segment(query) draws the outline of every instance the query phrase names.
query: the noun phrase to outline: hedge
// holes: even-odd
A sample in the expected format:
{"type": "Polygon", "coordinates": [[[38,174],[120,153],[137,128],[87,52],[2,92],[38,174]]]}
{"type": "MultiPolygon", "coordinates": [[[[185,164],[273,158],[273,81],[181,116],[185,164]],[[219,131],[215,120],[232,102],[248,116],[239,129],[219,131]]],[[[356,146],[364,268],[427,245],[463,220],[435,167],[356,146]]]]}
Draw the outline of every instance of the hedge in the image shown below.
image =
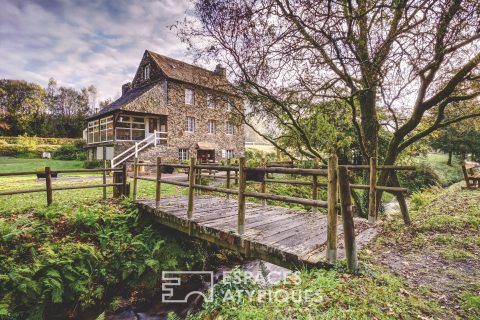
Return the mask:
{"type": "Polygon", "coordinates": [[[18,144],[22,140],[26,139],[30,139],[34,141],[35,144],[42,145],[60,145],[82,141],[82,139],[68,138],[54,138],[36,137],[16,136],[18,137],[10,136],[0,136],[0,146],[3,140],[5,142],[8,144],[18,144]]]}

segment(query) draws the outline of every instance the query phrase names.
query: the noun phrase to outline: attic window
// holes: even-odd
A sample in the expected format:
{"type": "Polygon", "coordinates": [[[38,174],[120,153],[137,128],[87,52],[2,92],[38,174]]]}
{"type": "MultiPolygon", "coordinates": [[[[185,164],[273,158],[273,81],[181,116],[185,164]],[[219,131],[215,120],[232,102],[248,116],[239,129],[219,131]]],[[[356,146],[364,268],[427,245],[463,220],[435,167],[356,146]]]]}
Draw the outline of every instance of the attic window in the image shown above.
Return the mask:
{"type": "Polygon", "coordinates": [[[150,73],[150,65],[148,64],[144,66],[143,73],[143,79],[145,80],[149,79],[150,73]]]}

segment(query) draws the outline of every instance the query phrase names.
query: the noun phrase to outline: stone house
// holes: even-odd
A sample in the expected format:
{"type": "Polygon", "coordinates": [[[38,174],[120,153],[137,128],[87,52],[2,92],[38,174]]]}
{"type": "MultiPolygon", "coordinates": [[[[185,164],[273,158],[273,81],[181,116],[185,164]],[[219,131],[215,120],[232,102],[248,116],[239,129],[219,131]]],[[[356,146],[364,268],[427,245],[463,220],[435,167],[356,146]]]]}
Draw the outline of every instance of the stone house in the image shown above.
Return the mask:
{"type": "Polygon", "coordinates": [[[112,166],[116,166],[137,155],[140,160],[154,162],[159,155],[164,161],[185,160],[195,156],[201,162],[216,162],[243,154],[245,142],[244,127],[241,121],[240,113],[243,109],[243,100],[234,94],[231,86],[226,77],[225,69],[218,64],[214,72],[146,50],[132,81],[123,85],[121,97],[87,119],[88,126],[84,132],[89,159],[102,159],[105,146],[107,159],[112,160],[112,166]]]}

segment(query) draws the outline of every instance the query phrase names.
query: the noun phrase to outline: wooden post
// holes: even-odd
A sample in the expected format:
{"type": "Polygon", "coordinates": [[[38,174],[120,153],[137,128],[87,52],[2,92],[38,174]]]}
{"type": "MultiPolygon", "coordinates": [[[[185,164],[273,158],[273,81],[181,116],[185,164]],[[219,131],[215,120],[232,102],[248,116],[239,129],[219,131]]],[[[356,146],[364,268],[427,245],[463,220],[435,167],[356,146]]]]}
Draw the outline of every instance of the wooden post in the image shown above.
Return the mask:
{"type": "Polygon", "coordinates": [[[134,162],[134,170],[133,187],[133,195],[132,197],[133,201],[136,201],[137,197],[137,193],[138,181],[137,176],[138,178],[138,168],[139,170],[138,161],[138,157],[135,157],[134,162]]]}
{"type": "Polygon", "coordinates": [[[196,158],[192,157],[190,160],[189,175],[189,182],[188,199],[187,216],[189,220],[192,219],[193,215],[193,211],[194,203],[193,205],[194,199],[194,192],[195,176],[195,172],[196,158]]]}
{"type": "MultiPolygon", "coordinates": [[[[312,178],[312,200],[317,200],[318,198],[318,177],[317,175],[313,175],[312,178]]],[[[312,207],[312,212],[316,214],[318,212],[318,208],[316,207],[312,207]]]]}
{"type": "MultiPolygon", "coordinates": [[[[399,191],[396,195],[397,200],[399,204],[402,216],[405,224],[408,225],[411,223],[410,217],[407,205],[405,198],[405,195],[400,192],[399,191]]],[[[394,170],[391,174],[391,183],[393,187],[400,187],[400,183],[399,182],[398,177],[395,171],[394,170]]]]}
{"type": "Polygon", "coordinates": [[[127,190],[127,167],[126,163],[123,163],[122,168],[122,195],[126,197],[127,195],[128,197],[127,190]]]}
{"type": "MultiPolygon", "coordinates": [[[[226,175],[226,188],[229,189],[230,189],[230,175],[231,177],[230,172],[231,174],[230,170],[227,170],[226,175]]],[[[231,163],[230,159],[227,159],[227,167],[231,166],[230,165],[230,161],[231,163]]],[[[227,193],[226,198],[228,199],[230,198],[230,194],[227,193]]]]}
{"type": "Polygon", "coordinates": [[[156,209],[158,210],[160,206],[161,187],[161,157],[157,157],[156,165],[157,167],[156,186],[156,209]]]}
{"type": "Polygon", "coordinates": [[[239,182],[238,205],[238,234],[243,234],[245,230],[245,195],[246,184],[245,157],[240,157],[239,162],[239,182]]]}
{"type": "MultiPolygon", "coordinates": [[[[261,190],[260,192],[264,194],[266,193],[266,183],[265,178],[264,178],[261,183],[261,190]]],[[[261,202],[264,207],[266,204],[266,199],[261,199],[261,202]]],[[[262,162],[264,167],[266,167],[266,165],[265,158],[262,158],[262,162]]]]}
{"type": "Polygon", "coordinates": [[[46,186],[47,200],[47,204],[48,206],[52,204],[53,200],[52,182],[51,171],[50,167],[45,167],[46,181],[46,186]]]}
{"type": "Polygon", "coordinates": [[[356,248],[354,226],[353,216],[352,209],[350,186],[347,169],[344,167],[339,167],[338,171],[338,175],[340,198],[340,204],[343,224],[345,253],[348,267],[349,271],[353,272],[357,270],[358,266],[358,262],[356,248]]]}
{"type": "Polygon", "coordinates": [[[376,219],[376,195],[377,191],[376,188],[377,176],[376,172],[377,166],[377,162],[376,157],[371,157],[370,159],[370,163],[369,186],[369,198],[368,205],[369,203],[368,210],[368,219],[369,223],[375,223],[376,219]]]}
{"type": "Polygon", "coordinates": [[[332,264],[335,264],[337,259],[337,221],[338,211],[337,207],[338,201],[337,185],[338,181],[337,182],[338,159],[336,155],[334,155],[329,158],[328,163],[328,200],[327,227],[327,261],[332,264]]]}
{"type": "Polygon", "coordinates": [[[103,146],[103,167],[104,171],[102,173],[102,181],[104,185],[103,188],[103,200],[106,200],[107,196],[107,188],[105,185],[107,182],[106,177],[106,173],[105,169],[107,168],[106,153],[106,148],[107,147],[103,146]]]}
{"type": "MultiPolygon", "coordinates": [[[[199,184],[200,186],[201,182],[201,179],[202,169],[196,169],[195,172],[196,173],[195,184],[199,184]]],[[[197,196],[201,194],[201,190],[200,189],[196,189],[196,194],[197,196]]]]}

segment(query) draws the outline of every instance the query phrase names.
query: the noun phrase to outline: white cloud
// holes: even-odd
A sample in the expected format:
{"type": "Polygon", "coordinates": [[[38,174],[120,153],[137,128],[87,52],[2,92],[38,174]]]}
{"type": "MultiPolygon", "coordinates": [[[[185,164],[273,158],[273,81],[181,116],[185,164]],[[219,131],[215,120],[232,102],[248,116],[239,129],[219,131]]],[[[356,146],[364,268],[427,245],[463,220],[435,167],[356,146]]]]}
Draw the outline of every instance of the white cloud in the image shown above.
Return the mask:
{"type": "Polygon", "coordinates": [[[112,0],[100,2],[72,1],[67,0],[51,1],[23,1],[7,0],[2,6],[0,13],[0,78],[22,79],[46,85],[50,77],[54,77],[61,85],[67,85],[79,88],[92,84],[97,87],[100,99],[118,96],[122,84],[131,80],[145,48],[180,59],[184,59],[185,48],[168,26],[183,18],[187,5],[186,1],[163,0],[159,1],[144,1],[112,0]]]}

